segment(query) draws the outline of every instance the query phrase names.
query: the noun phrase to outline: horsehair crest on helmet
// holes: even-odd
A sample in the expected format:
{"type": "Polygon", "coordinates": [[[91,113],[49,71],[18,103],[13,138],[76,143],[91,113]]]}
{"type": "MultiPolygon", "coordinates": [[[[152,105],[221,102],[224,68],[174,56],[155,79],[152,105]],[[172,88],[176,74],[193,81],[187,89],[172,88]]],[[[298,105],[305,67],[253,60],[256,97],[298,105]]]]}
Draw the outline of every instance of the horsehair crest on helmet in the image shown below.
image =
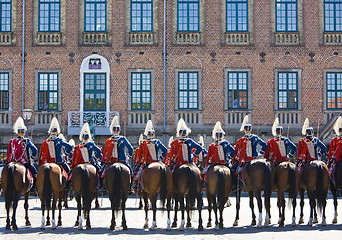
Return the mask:
{"type": "Polygon", "coordinates": [[[63,139],[61,140],[66,141],[65,137],[61,132],[58,136],[58,138],[63,139]]]}
{"type": "Polygon", "coordinates": [[[143,134],[140,134],[138,142],[139,146],[140,144],[143,140],[143,134]]]}
{"type": "Polygon", "coordinates": [[[23,117],[18,117],[18,118],[15,123],[13,127],[14,132],[17,133],[18,133],[18,129],[25,129],[23,130],[27,131],[27,127],[25,126],[24,121],[22,118],[23,117]]]}
{"type": "Polygon", "coordinates": [[[279,126],[279,118],[277,117],[274,121],[272,128],[272,135],[275,136],[277,135],[276,131],[278,126],[279,126]]]}
{"type": "Polygon", "coordinates": [[[82,128],[81,132],[79,136],[80,141],[83,141],[83,137],[84,133],[88,133],[89,137],[89,141],[92,141],[91,133],[90,130],[88,122],[87,124],[86,122],[82,128]]]}
{"type": "Polygon", "coordinates": [[[342,126],[342,118],[340,115],[335,122],[334,129],[334,130],[337,136],[339,133],[340,129],[342,126]]]}
{"type": "Polygon", "coordinates": [[[61,130],[60,132],[60,126],[58,121],[56,117],[53,117],[52,121],[51,122],[50,127],[48,131],[49,134],[51,134],[52,129],[56,128],[57,130],[57,134],[60,134],[61,130]]]}
{"type": "Polygon", "coordinates": [[[306,118],[303,125],[302,130],[302,135],[306,135],[306,130],[309,126],[310,122],[309,124],[309,120],[310,119],[306,118]]]}
{"type": "Polygon", "coordinates": [[[113,135],[113,128],[116,127],[120,127],[119,122],[118,116],[114,116],[114,118],[112,120],[110,127],[110,131],[113,135]]]}
{"type": "Polygon", "coordinates": [[[169,139],[168,147],[171,148],[171,145],[173,141],[173,137],[172,135],[169,139]]]}
{"type": "Polygon", "coordinates": [[[74,139],[70,139],[69,142],[69,144],[74,147],[75,147],[76,144],[75,143],[74,139]]]}
{"type": "Polygon", "coordinates": [[[247,114],[244,118],[244,119],[241,126],[240,131],[244,131],[245,126],[249,123],[249,118],[247,114]]]}
{"type": "Polygon", "coordinates": [[[187,135],[191,133],[191,129],[187,127],[187,126],[183,118],[182,118],[180,119],[179,120],[177,126],[177,137],[180,137],[179,132],[181,130],[186,130],[186,133],[187,135]]]}
{"type": "Polygon", "coordinates": [[[150,131],[153,131],[154,133],[154,128],[153,124],[151,120],[149,120],[146,125],[144,133],[145,136],[148,136],[150,131]]]}
{"type": "Polygon", "coordinates": [[[202,147],[204,147],[204,139],[202,135],[199,137],[199,142],[202,147]]]}
{"type": "Polygon", "coordinates": [[[216,133],[221,132],[222,132],[223,135],[225,135],[225,133],[223,129],[222,130],[221,122],[219,121],[217,121],[212,132],[212,138],[215,139],[216,139],[216,133]]]}

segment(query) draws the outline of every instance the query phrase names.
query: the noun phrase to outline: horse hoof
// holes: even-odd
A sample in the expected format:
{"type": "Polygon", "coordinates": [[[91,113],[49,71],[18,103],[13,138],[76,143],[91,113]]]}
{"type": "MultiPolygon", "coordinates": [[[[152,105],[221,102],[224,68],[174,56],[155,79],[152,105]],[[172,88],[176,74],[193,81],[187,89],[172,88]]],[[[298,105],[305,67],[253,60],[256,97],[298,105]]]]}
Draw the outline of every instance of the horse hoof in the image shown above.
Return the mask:
{"type": "Polygon", "coordinates": [[[323,226],[327,226],[326,220],[324,219],[323,218],[321,225],[323,226]]]}
{"type": "Polygon", "coordinates": [[[310,219],[307,225],[310,226],[314,225],[313,224],[313,223],[312,219],[310,219]]]}
{"type": "Polygon", "coordinates": [[[233,224],[234,228],[236,226],[238,226],[238,220],[235,220],[233,224]]]}
{"type": "Polygon", "coordinates": [[[253,219],[251,225],[254,226],[256,225],[256,221],[257,220],[253,219]]]}
{"type": "Polygon", "coordinates": [[[210,222],[208,222],[206,227],[208,228],[212,227],[212,223],[210,222]]]}
{"type": "Polygon", "coordinates": [[[299,222],[297,223],[299,224],[303,224],[304,222],[303,218],[300,218],[299,222]]]}
{"type": "Polygon", "coordinates": [[[87,227],[86,225],[86,230],[91,230],[91,226],[89,224],[87,227]]]}
{"type": "Polygon", "coordinates": [[[11,230],[11,229],[10,225],[6,225],[6,230],[11,230]]]}
{"type": "Polygon", "coordinates": [[[149,227],[147,223],[145,223],[143,227],[145,229],[147,229],[149,227]]]}
{"type": "Polygon", "coordinates": [[[60,226],[58,227],[62,226],[62,221],[58,221],[57,226],[60,226]]]}
{"type": "Polygon", "coordinates": [[[216,224],[214,229],[217,231],[219,230],[219,228],[218,224],[216,224]]]}
{"type": "Polygon", "coordinates": [[[335,218],[332,220],[332,224],[336,224],[337,222],[337,218],[335,218]]]}
{"type": "Polygon", "coordinates": [[[175,222],[173,222],[171,226],[172,228],[176,228],[177,227],[177,223],[175,222]]]}
{"type": "Polygon", "coordinates": [[[123,224],[122,229],[126,231],[127,230],[128,230],[127,226],[125,224],[124,226],[123,224]]]}
{"type": "Polygon", "coordinates": [[[31,225],[30,221],[27,220],[25,224],[27,226],[31,226],[31,225]]]}
{"type": "Polygon", "coordinates": [[[222,229],[223,229],[224,225],[223,227],[223,223],[219,223],[219,228],[222,229]]]}
{"type": "Polygon", "coordinates": [[[203,226],[201,225],[198,226],[198,231],[203,231],[203,226]]]}
{"type": "Polygon", "coordinates": [[[15,223],[12,227],[13,232],[14,231],[18,230],[18,228],[16,224],[15,223]]]}
{"type": "Polygon", "coordinates": [[[279,217],[278,222],[279,225],[282,221],[281,217],[279,217]]]}
{"type": "Polygon", "coordinates": [[[166,231],[171,231],[171,227],[167,227],[169,228],[166,228],[166,231]]]}
{"type": "Polygon", "coordinates": [[[40,230],[45,230],[45,228],[41,227],[40,226],[40,230]]]}
{"type": "Polygon", "coordinates": [[[186,225],[186,228],[191,228],[192,226],[190,222],[189,221],[186,225]]]}
{"type": "Polygon", "coordinates": [[[52,230],[56,230],[58,228],[56,227],[52,227],[52,230]]]}
{"type": "Polygon", "coordinates": [[[257,229],[261,229],[262,228],[262,224],[258,224],[256,227],[257,229]]]}
{"type": "Polygon", "coordinates": [[[51,224],[51,222],[49,220],[46,222],[46,226],[52,225],[51,224]]]}
{"type": "Polygon", "coordinates": [[[280,222],[279,225],[279,227],[284,227],[284,222],[280,222]]]}
{"type": "Polygon", "coordinates": [[[318,220],[316,216],[313,221],[313,225],[314,224],[318,223],[318,220]]]}

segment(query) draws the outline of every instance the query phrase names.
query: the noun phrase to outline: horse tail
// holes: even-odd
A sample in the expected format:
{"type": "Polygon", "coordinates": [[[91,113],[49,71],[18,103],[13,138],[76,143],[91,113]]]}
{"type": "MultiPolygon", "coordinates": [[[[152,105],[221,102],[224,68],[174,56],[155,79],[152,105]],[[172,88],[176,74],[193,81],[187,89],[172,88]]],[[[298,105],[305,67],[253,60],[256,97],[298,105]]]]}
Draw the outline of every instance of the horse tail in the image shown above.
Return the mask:
{"type": "Polygon", "coordinates": [[[166,167],[164,166],[160,166],[161,173],[160,186],[160,197],[161,205],[164,206],[167,194],[167,180],[166,167]]]}
{"type": "Polygon", "coordinates": [[[318,211],[321,213],[324,206],[326,202],[327,195],[327,191],[325,191],[324,186],[323,180],[324,168],[323,164],[319,164],[317,169],[316,182],[316,195],[318,211]]]}
{"type": "Polygon", "coordinates": [[[225,180],[224,171],[221,169],[219,169],[218,174],[218,181],[217,192],[218,202],[219,206],[224,206],[225,202],[226,202],[225,197],[225,180]]]}
{"type": "Polygon", "coordinates": [[[86,166],[82,166],[81,176],[82,184],[82,192],[83,210],[84,211],[83,213],[86,218],[87,210],[88,209],[92,208],[91,207],[91,201],[92,199],[89,193],[90,192],[89,187],[90,189],[90,174],[88,169],[86,166]]]}
{"type": "Polygon", "coordinates": [[[289,188],[288,191],[289,195],[288,196],[289,200],[289,204],[295,201],[296,201],[297,195],[297,184],[296,173],[296,169],[292,164],[288,164],[288,170],[289,168],[288,177],[289,188]]]}
{"type": "Polygon", "coordinates": [[[195,205],[195,201],[197,193],[197,177],[195,172],[191,167],[187,167],[188,171],[188,183],[189,187],[188,192],[188,199],[190,207],[194,207],[195,205]]]}
{"type": "Polygon", "coordinates": [[[49,166],[45,166],[44,171],[44,177],[43,194],[43,202],[46,208],[49,209],[51,208],[51,193],[52,195],[51,188],[50,172],[50,168],[49,166]]]}
{"type": "Polygon", "coordinates": [[[114,200],[113,205],[115,210],[119,210],[120,204],[121,206],[122,190],[122,172],[123,170],[121,166],[114,166],[114,178],[112,183],[113,185],[113,202],[114,200]]]}
{"type": "Polygon", "coordinates": [[[7,173],[7,186],[6,192],[4,192],[6,202],[10,202],[11,207],[14,200],[15,193],[14,180],[14,173],[16,166],[13,164],[8,164],[7,173]]]}
{"type": "Polygon", "coordinates": [[[264,167],[264,187],[265,201],[265,205],[266,209],[269,209],[270,207],[270,199],[272,192],[272,175],[271,164],[267,162],[265,162],[264,167]]]}

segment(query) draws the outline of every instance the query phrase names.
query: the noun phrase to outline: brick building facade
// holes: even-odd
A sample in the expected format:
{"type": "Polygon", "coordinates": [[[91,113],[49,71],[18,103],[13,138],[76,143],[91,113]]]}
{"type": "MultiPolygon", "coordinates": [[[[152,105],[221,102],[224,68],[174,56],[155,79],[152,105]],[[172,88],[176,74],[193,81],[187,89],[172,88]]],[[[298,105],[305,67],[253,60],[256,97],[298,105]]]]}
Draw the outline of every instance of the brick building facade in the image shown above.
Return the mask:
{"type": "Polygon", "coordinates": [[[328,136],[332,119],[342,111],[342,84],[340,80],[342,73],[342,44],[341,13],[334,8],[339,1],[283,0],[166,0],[166,18],[164,22],[164,1],[152,0],[141,1],[133,0],[39,0],[25,1],[25,27],[24,106],[22,106],[22,62],[23,0],[1,0],[2,18],[0,37],[0,74],[5,80],[8,90],[3,92],[0,116],[0,142],[5,149],[12,134],[12,125],[23,109],[32,109],[34,113],[29,125],[29,134],[38,145],[46,137],[50,120],[54,116],[59,117],[63,133],[69,137],[78,135],[83,122],[90,118],[94,122],[97,142],[103,142],[109,134],[108,126],[112,117],[118,114],[124,132],[135,145],[148,119],[153,119],[159,136],[165,133],[166,137],[174,134],[177,120],[182,116],[193,130],[193,137],[199,134],[207,135],[206,144],[210,143],[211,130],[218,119],[223,123],[229,140],[233,142],[241,135],[238,131],[243,117],[249,113],[255,131],[267,140],[271,134],[271,126],[275,117],[279,116],[282,125],[296,141],[300,135],[301,124],[307,116],[314,127],[328,136]],[[166,115],[164,132],[164,30],[166,26],[166,115]],[[11,5],[9,11],[11,24],[6,27],[5,4],[11,5]]]}

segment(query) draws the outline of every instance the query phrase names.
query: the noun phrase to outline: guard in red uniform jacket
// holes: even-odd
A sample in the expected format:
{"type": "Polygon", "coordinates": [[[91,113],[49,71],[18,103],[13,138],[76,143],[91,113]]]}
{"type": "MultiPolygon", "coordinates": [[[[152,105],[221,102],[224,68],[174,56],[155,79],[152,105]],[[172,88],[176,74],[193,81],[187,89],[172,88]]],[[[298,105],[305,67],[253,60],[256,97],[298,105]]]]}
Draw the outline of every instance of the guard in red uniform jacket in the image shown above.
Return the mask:
{"type": "Polygon", "coordinates": [[[71,152],[73,147],[68,143],[64,141],[63,137],[60,136],[60,127],[57,118],[54,117],[51,122],[50,128],[48,132],[51,135],[45,140],[44,140],[40,149],[39,159],[38,164],[41,165],[45,163],[56,163],[60,165],[65,171],[68,175],[70,171],[69,167],[63,158],[62,156],[63,152],[69,156],[73,154],[71,152]]]}
{"type": "MultiPolygon", "coordinates": [[[[204,161],[204,158],[206,158],[208,153],[208,152],[204,147],[204,141],[203,136],[200,136],[199,139],[198,145],[199,143],[202,148],[202,151],[200,152],[198,156],[194,157],[196,156],[193,157],[193,161],[195,165],[197,165],[204,161]]],[[[191,153],[193,154],[196,150],[197,149],[193,148],[191,153]]]]}
{"type": "Polygon", "coordinates": [[[228,165],[235,153],[235,151],[231,144],[226,140],[224,138],[225,133],[222,128],[220,121],[216,122],[216,123],[212,132],[212,136],[215,141],[209,145],[206,164],[206,170],[213,164],[221,164],[228,165]]]}
{"type": "Polygon", "coordinates": [[[235,161],[234,165],[232,169],[236,169],[237,165],[236,160],[238,160],[239,166],[243,165],[256,158],[261,157],[263,156],[267,146],[266,142],[260,139],[257,135],[251,134],[252,130],[252,125],[248,123],[248,115],[246,115],[242,124],[240,131],[244,131],[245,135],[239,139],[236,143],[235,150],[235,154],[233,158],[233,161],[235,161]],[[257,151],[257,146],[260,144],[261,148],[260,152],[257,151]]]}
{"type": "Polygon", "coordinates": [[[279,125],[279,118],[277,117],[274,122],[273,124],[272,131],[274,138],[268,140],[267,144],[267,148],[265,152],[264,157],[269,160],[274,164],[279,164],[284,161],[287,161],[287,158],[292,158],[295,153],[297,149],[296,145],[287,138],[283,136],[282,137],[283,131],[283,127],[279,125]],[[288,154],[288,149],[290,149],[290,151],[288,154]]]}
{"type": "Polygon", "coordinates": [[[302,134],[307,136],[299,140],[297,158],[297,163],[302,163],[309,162],[315,160],[320,160],[321,156],[325,153],[326,149],[326,148],[325,144],[318,139],[319,138],[313,136],[314,132],[312,127],[309,127],[309,122],[308,118],[306,118],[302,129],[302,134]]]}
{"type": "Polygon", "coordinates": [[[140,134],[140,136],[138,140],[138,148],[135,150],[134,155],[134,162],[133,160],[134,170],[133,168],[134,173],[138,172],[139,169],[142,163],[142,156],[140,147],[139,147],[141,142],[143,141],[143,134],[140,134]]]}
{"type": "Polygon", "coordinates": [[[339,116],[334,126],[334,130],[336,134],[336,138],[335,136],[331,141],[329,149],[329,160],[328,164],[329,168],[332,164],[337,164],[340,160],[341,162],[342,154],[342,117],[340,116],[339,116]]]}
{"type": "Polygon", "coordinates": [[[179,139],[174,140],[171,144],[171,156],[172,154],[171,160],[175,166],[176,167],[177,167],[183,164],[193,164],[193,160],[191,154],[192,149],[194,148],[196,149],[194,153],[193,152],[193,157],[197,157],[202,150],[202,147],[196,142],[190,138],[188,138],[188,135],[191,131],[186,125],[183,119],[181,118],[178,123],[177,128],[177,137],[179,137],[179,139]]]}
{"type": "MultiPolygon", "coordinates": [[[[37,172],[36,168],[32,165],[31,161],[33,161],[38,151],[37,147],[32,143],[30,139],[24,137],[27,130],[27,129],[22,118],[20,116],[16,121],[13,128],[14,132],[18,135],[17,138],[11,139],[8,147],[6,163],[11,162],[18,162],[24,165],[30,172],[34,178],[35,180],[36,178],[37,172]]],[[[34,187],[33,185],[32,190],[34,187]]]]}
{"type": "Polygon", "coordinates": [[[155,136],[155,131],[151,120],[149,120],[145,128],[144,135],[149,139],[145,140],[142,140],[139,147],[141,149],[142,163],[145,166],[153,162],[162,161],[162,160],[165,156],[167,152],[167,149],[165,145],[159,140],[154,138],[155,136]]]}
{"type": "Polygon", "coordinates": [[[173,143],[173,137],[172,135],[169,139],[168,148],[170,149],[168,149],[165,157],[164,158],[163,163],[170,167],[172,166],[171,157],[172,159],[171,147],[172,141],[173,143]]]}

